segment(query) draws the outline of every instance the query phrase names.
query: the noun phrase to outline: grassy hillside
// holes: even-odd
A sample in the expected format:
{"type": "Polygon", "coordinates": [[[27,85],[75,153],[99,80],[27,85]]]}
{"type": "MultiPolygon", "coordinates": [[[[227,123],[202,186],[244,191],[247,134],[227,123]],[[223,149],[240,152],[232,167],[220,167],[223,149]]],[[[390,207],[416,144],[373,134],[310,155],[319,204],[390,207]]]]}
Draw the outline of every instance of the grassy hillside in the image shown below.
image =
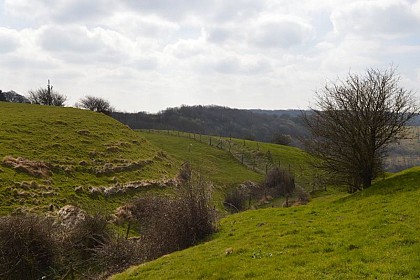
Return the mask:
{"type": "Polygon", "coordinates": [[[129,185],[144,186],[139,183],[145,180],[168,180],[176,175],[179,163],[130,129],[111,118],[102,114],[76,109],[0,102],[0,213],[4,214],[20,207],[37,207],[43,209],[50,205],[59,207],[69,203],[76,204],[97,211],[102,208],[112,209],[128,196],[129,185]]]}
{"type": "Polygon", "coordinates": [[[134,279],[362,279],[420,279],[420,213],[418,209],[420,198],[420,166],[402,172],[376,183],[368,190],[352,195],[335,195],[316,199],[308,205],[284,209],[277,208],[249,211],[230,216],[222,220],[219,232],[208,242],[186,250],[177,252],[114,276],[111,280],[134,279]]]}
{"type": "Polygon", "coordinates": [[[158,147],[172,155],[181,161],[189,161],[194,169],[198,171],[217,184],[222,185],[230,186],[242,183],[247,180],[252,180],[258,182],[263,179],[263,175],[248,169],[242,165],[229,153],[222,149],[219,149],[214,146],[209,146],[207,143],[208,136],[201,136],[202,141],[199,141],[199,136],[196,136],[197,140],[194,140],[194,138],[180,137],[173,133],[169,134],[160,132],[151,133],[141,130],[140,135],[158,147]]]}
{"type": "Polygon", "coordinates": [[[295,175],[299,184],[302,184],[309,188],[309,178],[313,176],[309,162],[309,158],[307,154],[299,148],[268,143],[263,143],[254,141],[239,139],[218,137],[174,131],[143,130],[139,133],[151,142],[169,153],[174,155],[179,159],[191,161],[195,169],[200,169],[203,173],[208,175],[213,181],[226,184],[237,184],[247,180],[261,180],[267,169],[269,169],[274,166],[280,166],[286,169],[290,169],[295,175]]]}

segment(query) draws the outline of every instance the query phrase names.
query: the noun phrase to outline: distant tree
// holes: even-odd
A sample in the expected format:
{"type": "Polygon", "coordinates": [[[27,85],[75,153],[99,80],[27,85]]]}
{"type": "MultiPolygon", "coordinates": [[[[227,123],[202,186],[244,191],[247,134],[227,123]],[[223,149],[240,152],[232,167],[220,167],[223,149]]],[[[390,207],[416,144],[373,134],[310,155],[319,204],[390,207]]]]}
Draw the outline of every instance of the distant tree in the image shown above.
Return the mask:
{"type": "Polygon", "coordinates": [[[80,99],[78,104],[75,106],[79,107],[93,111],[103,113],[109,115],[110,115],[113,110],[114,112],[114,108],[110,105],[109,101],[99,97],[88,96],[84,96],[86,97],[80,99]]]}
{"type": "Polygon", "coordinates": [[[287,146],[291,144],[292,142],[292,137],[290,135],[280,134],[281,133],[277,134],[273,137],[272,143],[283,145],[287,145],[287,146]]]}
{"type": "Polygon", "coordinates": [[[28,96],[29,101],[33,104],[36,104],[52,106],[63,106],[67,99],[67,97],[53,90],[53,88],[50,84],[50,82],[48,79],[48,83],[47,88],[38,88],[40,89],[34,91],[30,89],[28,96]]]}
{"type": "Polygon", "coordinates": [[[338,182],[347,184],[350,192],[370,187],[373,179],[377,177],[383,170],[383,161],[386,154],[388,145],[403,136],[404,126],[419,111],[411,91],[407,91],[399,86],[399,77],[391,67],[389,70],[383,71],[372,69],[368,69],[365,75],[350,74],[346,80],[337,83],[327,84],[317,97],[317,108],[303,117],[312,135],[305,141],[307,151],[319,159],[315,165],[325,171],[338,182]]]}
{"type": "Polygon", "coordinates": [[[30,103],[30,101],[25,97],[19,94],[12,90],[13,91],[4,92],[0,93],[0,101],[16,103],[30,103]]]}

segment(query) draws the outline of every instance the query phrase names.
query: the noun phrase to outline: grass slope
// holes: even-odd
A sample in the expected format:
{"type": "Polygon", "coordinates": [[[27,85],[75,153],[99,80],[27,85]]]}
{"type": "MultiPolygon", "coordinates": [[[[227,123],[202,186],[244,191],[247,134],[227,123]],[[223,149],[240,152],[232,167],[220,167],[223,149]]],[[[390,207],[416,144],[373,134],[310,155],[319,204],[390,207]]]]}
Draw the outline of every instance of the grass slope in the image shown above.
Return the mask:
{"type": "Polygon", "coordinates": [[[230,216],[222,220],[219,232],[209,241],[189,249],[171,254],[149,263],[128,270],[111,278],[113,280],[158,279],[384,279],[420,279],[420,213],[418,209],[420,198],[420,166],[402,172],[376,183],[368,190],[352,195],[336,195],[318,198],[308,205],[284,209],[277,208],[249,211],[230,216]]]}
{"type": "Polygon", "coordinates": [[[309,155],[299,148],[275,144],[258,142],[232,138],[225,138],[174,131],[150,130],[143,130],[138,132],[144,137],[157,146],[180,159],[190,161],[196,169],[200,169],[202,173],[207,174],[213,181],[225,184],[232,185],[240,183],[246,180],[261,180],[267,169],[276,166],[291,170],[295,175],[298,183],[303,185],[309,189],[309,183],[314,175],[309,164],[309,155]]]}
{"type": "Polygon", "coordinates": [[[69,203],[78,204],[85,208],[97,211],[103,208],[112,209],[129,195],[118,195],[112,198],[106,198],[102,195],[92,196],[87,190],[89,186],[111,186],[139,180],[159,180],[173,178],[176,174],[179,164],[132,130],[111,118],[102,114],[76,109],[0,102],[0,214],[5,214],[20,207],[35,207],[42,208],[51,204],[59,207],[69,203]],[[84,191],[75,192],[77,186],[83,186],[84,191]],[[8,164],[6,160],[15,161],[15,166],[8,164]],[[42,171],[37,174],[30,174],[38,169],[42,171]]]}
{"type": "Polygon", "coordinates": [[[172,155],[180,161],[189,161],[193,169],[198,171],[207,178],[219,185],[232,186],[242,183],[247,180],[258,182],[264,179],[262,175],[248,169],[242,165],[229,153],[223,149],[219,149],[214,146],[209,146],[205,140],[208,136],[202,136],[202,141],[198,141],[193,138],[179,137],[173,134],[159,133],[151,133],[141,130],[140,135],[145,138],[158,147],[172,155]]]}

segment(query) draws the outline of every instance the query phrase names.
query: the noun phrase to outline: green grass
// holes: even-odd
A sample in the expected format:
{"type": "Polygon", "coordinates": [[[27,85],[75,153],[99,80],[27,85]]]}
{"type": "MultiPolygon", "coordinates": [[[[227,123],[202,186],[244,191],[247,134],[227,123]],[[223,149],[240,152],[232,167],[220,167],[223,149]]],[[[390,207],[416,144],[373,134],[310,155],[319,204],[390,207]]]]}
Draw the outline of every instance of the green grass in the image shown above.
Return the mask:
{"type": "Polygon", "coordinates": [[[172,178],[176,175],[179,164],[132,130],[111,118],[102,114],[78,109],[0,102],[0,214],[5,214],[22,207],[37,208],[43,209],[51,204],[59,207],[69,203],[79,205],[88,210],[97,211],[102,209],[111,210],[119,206],[121,201],[125,200],[131,195],[120,195],[110,198],[99,196],[92,197],[87,191],[76,193],[75,188],[79,186],[87,187],[92,186],[109,186],[142,180],[160,180],[172,178]],[[34,162],[43,162],[49,167],[50,175],[42,177],[31,175],[24,171],[20,171],[4,164],[3,159],[8,156],[15,158],[21,157],[34,162]]]}
{"type": "Polygon", "coordinates": [[[115,275],[111,280],[158,279],[420,279],[420,214],[419,210],[420,192],[420,166],[394,175],[375,183],[371,188],[353,195],[338,194],[314,199],[309,205],[290,208],[277,208],[249,211],[229,216],[221,221],[220,231],[207,242],[183,251],[179,251],[146,264],[132,268],[121,274],[115,275]]]}
{"type": "Polygon", "coordinates": [[[233,186],[248,180],[259,182],[263,180],[263,175],[248,169],[242,165],[229,153],[223,149],[219,149],[213,146],[209,146],[204,140],[206,136],[202,136],[202,141],[199,141],[192,138],[178,137],[172,134],[158,133],[151,133],[143,131],[139,134],[158,147],[172,155],[177,159],[181,161],[188,161],[191,163],[193,170],[199,171],[205,177],[218,185],[233,186]]]}
{"type": "Polygon", "coordinates": [[[261,175],[257,179],[261,179],[265,172],[274,166],[279,166],[294,173],[298,183],[303,185],[309,189],[309,183],[313,175],[312,169],[309,163],[309,155],[299,148],[275,144],[258,142],[232,138],[225,138],[174,131],[142,130],[139,133],[150,141],[164,150],[180,159],[190,161],[204,173],[209,175],[215,182],[236,184],[245,178],[256,178],[255,172],[261,175]],[[244,168],[238,168],[238,163],[247,169],[253,172],[244,172],[244,168]],[[206,161],[206,157],[214,157],[206,161]],[[236,159],[236,164],[231,160],[236,159]],[[233,177],[228,175],[233,173],[233,177]]]}

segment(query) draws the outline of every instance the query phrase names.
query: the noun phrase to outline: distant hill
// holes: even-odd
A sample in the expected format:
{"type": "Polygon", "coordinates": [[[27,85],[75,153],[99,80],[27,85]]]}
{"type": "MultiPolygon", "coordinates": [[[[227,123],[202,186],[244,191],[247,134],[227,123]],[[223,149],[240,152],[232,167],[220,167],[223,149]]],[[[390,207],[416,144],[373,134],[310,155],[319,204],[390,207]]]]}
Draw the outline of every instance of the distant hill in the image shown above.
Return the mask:
{"type": "Polygon", "coordinates": [[[4,92],[0,90],[0,101],[6,102],[21,103],[30,103],[30,101],[24,96],[19,94],[12,90],[7,92],[4,92]]]}
{"type": "Polygon", "coordinates": [[[217,106],[180,106],[182,107],[169,108],[156,114],[151,114],[143,112],[135,113],[128,113],[114,112],[111,116],[134,129],[153,129],[176,130],[194,133],[247,139],[265,142],[274,142],[278,136],[285,135],[289,135],[294,145],[298,144],[297,138],[305,134],[305,130],[299,118],[300,112],[296,110],[273,111],[265,110],[249,110],[235,109],[217,106]]]}

